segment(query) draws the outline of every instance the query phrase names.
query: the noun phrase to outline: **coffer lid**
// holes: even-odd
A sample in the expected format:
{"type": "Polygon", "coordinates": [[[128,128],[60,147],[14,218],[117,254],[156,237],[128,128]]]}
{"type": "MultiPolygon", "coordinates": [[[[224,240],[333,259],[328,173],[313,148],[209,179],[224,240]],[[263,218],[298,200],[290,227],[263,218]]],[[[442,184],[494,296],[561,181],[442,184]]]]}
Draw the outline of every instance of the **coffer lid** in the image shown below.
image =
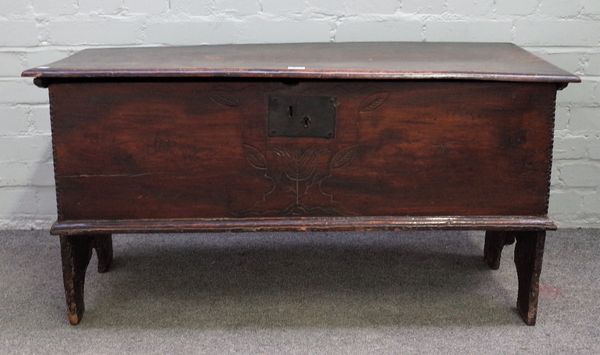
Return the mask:
{"type": "Polygon", "coordinates": [[[485,80],[523,82],[547,82],[564,84],[581,81],[578,77],[555,66],[511,43],[405,42],[356,42],[350,43],[245,44],[237,45],[213,45],[166,47],[106,48],[83,50],[67,58],[48,65],[25,70],[21,75],[37,78],[36,83],[42,85],[58,78],[133,78],[212,77],[338,79],[416,80],[437,79],[460,80],[485,80]]]}

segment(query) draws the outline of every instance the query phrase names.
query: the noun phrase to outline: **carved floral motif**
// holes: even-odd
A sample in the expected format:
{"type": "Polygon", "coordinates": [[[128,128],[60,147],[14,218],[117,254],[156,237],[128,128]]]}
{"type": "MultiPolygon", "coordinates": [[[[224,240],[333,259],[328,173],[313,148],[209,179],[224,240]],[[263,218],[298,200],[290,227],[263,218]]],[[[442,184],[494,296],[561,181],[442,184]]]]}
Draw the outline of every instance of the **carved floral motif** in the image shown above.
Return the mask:
{"type": "Polygon", "coordinates": [[[368,96],[361,102],[359,109],[359,113],[367,113],[372,112],[379,108],[387,99],[390,93],[384,92],[378,92],[380,93],[375,93],[368,96]]]}
{"type": "MultiPolygon", "coordinates": [[[[239,216],[263,216],[267,215],[288,216],[333,215],[349,215],[348,211],[341,211],[339,205],[335,200],[332,192],[327,191],[327,180],[333,177],[336,170],[341,169],[352,163],[358,151],[360,136],[360,132],[345,129],[346,137],[343,141],[345,145],[354,144],[340,149],[334,148],[341,143],[302,148],[295,144],[285,146],[281,144],[262,148],[248,144],[255,140],[245,140],[243,147],[246,161],[253,168],[261,172],[264,179],[269,181],[269,185],[262,194],[261,198],[250,209],[235,213],[239,216]],[[355,135],[356,139],[348,139],[348,135],[355,135]]],[[[356,118],[345,117],[358,123],[361,118],[367,118],[372,119],[377,110],[383,106],[390,96],[388,92],[374,91],[365,97],[356,106],[356,118]]],[[[228,99],[227,95],[219,93],[210,98],[215,102],[223,106],[236,107],[239,103],[228,99]]],[[[252,131],[256,130],[256,126],[248,126],[245,135],[250,136],[252,131]]],[[[360,125],[347,125],[358,130],[360,125]]],[[[254,131],[256,138],[262,134],[254,131]]],[[[363,87],[360,91],[367,91],[363,87]]]]}
{"type": "MultiPolygon", "coordinates": [[[[293,149],[282,147],[275,147],[268,150],[264,153],[255,147],[248,144],[244,144],[245,157],[248,163],[255,169],[263,172],[263,177],[270,181],[271,185],[263,194],[261,202],[265,202],[277,191],[282,191],[290,200],[286,207],[277,213],[284,215],[309,215],[319,213],[340,214],[335,207],[333,194],[323,190],[323,182],[332,176],[332,172],[351,163],[356,153],[357,147],[351,147],[340,150],[332,154],[330,149],[323,147],[312,147],[304,149],[293,149]],[[329,206],[312,206],[304,202],[313,194],[317,194],[326,198],[329,206]]],[[[264,211],[258,212],[246,211],[245,215],[264,214],[264,211]]]]}

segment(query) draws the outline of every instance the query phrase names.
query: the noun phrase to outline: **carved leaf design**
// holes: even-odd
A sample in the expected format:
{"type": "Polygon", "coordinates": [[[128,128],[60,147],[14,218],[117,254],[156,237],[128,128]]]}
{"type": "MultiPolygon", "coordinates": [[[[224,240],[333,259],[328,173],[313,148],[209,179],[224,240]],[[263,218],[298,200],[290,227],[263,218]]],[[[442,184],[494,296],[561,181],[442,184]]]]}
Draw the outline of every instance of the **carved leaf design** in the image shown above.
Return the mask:
{"type": "Polygon", "coordinates": [[[275,148],[272,150],[275,155],[279,158],[291,158],[289,152],[285,150],[279,148],[275,148]]]}
{"type": "Polygon", "coordinates": [[[267,164],[265,156],[259,150],[254,147],[247,144],[243,145],[246,155],[246,160],[255,168],[261,170],[267,170],[267,164]]]}
{"type": "MultiPolygon", "coordinates": [[[[323,190],[322,182],[332,176],[332,170],[340,168],[351,163],[358,151],[358,147],[354,146],[340,150],[331,156],[331,150],[324,147],[310,147],[306,149],[290,149],[283,147],[275,147],[264,152],[248,144],[243,144],[246,160],[256,169],[264,171],[264,177],[270,181],[271,185],[268,191],[264,192],[261,200],[255,204],[256,209],[266,203],[268,199],[275,200],[269,196],[276,194],[283,194],[277,197],[285,203],[289,197],[293,196],[288,205],[284,210],[269,211],[268,214],[276,213],[283,215],[311,215],[315,213],[323,213],[329,215],[335,215],[336,208],[328,205],[335,203],[333,194],[323,190]],[[266,164],[268,156],[270,164],[266,164]],[[313,206],[306,205],[307,202],[313,206]]],[[[250,215],[260,215],[265,213],[250,210],[243,213],[250,215]]]]}
{"type": "Polygon", "coordinates": [[[374,111],[380,107],[387,99],[390,93],[384,92],[380,92],[382,93],[377,93],[370,95],[362,101],[359,111],[362,113],[370,112],[374,111]]]}
{"type": "Polygon", "coordinates": [[[357,148],[355,147],[352,147],[338,151],[332,158],[331,161],[331,168],[333,169],[337,169],[342,167],[350,163],[356,154],[357,148]]]}
{"type": "Polygon", "coordinates": [[[210,96],[210,99],[216,103],[229,107],[235,107],[239,106],[239,103],[237,99],[232,97],[226,96],[225,94],[219,93],[215,93],[214,95],[210,96]]]}

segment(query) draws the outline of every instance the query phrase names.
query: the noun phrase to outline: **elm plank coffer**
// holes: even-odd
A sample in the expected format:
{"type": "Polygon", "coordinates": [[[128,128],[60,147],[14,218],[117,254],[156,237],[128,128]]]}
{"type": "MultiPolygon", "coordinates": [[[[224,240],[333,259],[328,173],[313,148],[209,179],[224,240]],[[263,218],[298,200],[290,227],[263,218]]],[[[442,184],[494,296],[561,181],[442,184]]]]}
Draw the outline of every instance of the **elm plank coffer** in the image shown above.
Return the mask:
{"type": "Polygon", "coordinates": [[[557,228],[547,216],[551,168],[556,91],[579,79],[512,44],[503,43],[389,43],[266,44],[143,48],[88,49],[50,65],[24,71],[23,76],[33,77],[37,86],[49,88],[58,217],[50,232],[60,236],[64,284],[70,324],[79,324],[84,311],[84,278],[93,250],[97,251],[99,272],[109,271],[112,255],[112,233],[250,231],[349,231],[427,229],[485,230],[484,260],[493,270],[498,268],[503,247],[516,241],[514,256],[518,279],[517,310],[528,325],[536,324],[539,282],[546,231],[557,228]]]}

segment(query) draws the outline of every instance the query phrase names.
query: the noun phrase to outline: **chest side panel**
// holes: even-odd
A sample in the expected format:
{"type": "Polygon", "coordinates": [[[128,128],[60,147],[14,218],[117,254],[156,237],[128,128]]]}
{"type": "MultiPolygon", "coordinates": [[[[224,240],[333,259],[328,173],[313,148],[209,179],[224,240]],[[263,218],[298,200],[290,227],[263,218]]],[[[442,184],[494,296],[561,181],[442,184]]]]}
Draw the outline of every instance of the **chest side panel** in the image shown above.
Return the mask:
{"type": "Polygon", "coordinates": [[[275,81],[141,81],[137,82],[89,82],[52,84],[51,91],[55,163],[60,219],[108,219],[282,216],[488,215],[546,215],[547,208],[556,85],[541,84],[441,81],[302,81],[292,84],[275,81]],[[273,97],[317,96],[334,98],[335,104],[335,135],[331,138],[269,136],[268,131],[268,98],[273,97]]]}

